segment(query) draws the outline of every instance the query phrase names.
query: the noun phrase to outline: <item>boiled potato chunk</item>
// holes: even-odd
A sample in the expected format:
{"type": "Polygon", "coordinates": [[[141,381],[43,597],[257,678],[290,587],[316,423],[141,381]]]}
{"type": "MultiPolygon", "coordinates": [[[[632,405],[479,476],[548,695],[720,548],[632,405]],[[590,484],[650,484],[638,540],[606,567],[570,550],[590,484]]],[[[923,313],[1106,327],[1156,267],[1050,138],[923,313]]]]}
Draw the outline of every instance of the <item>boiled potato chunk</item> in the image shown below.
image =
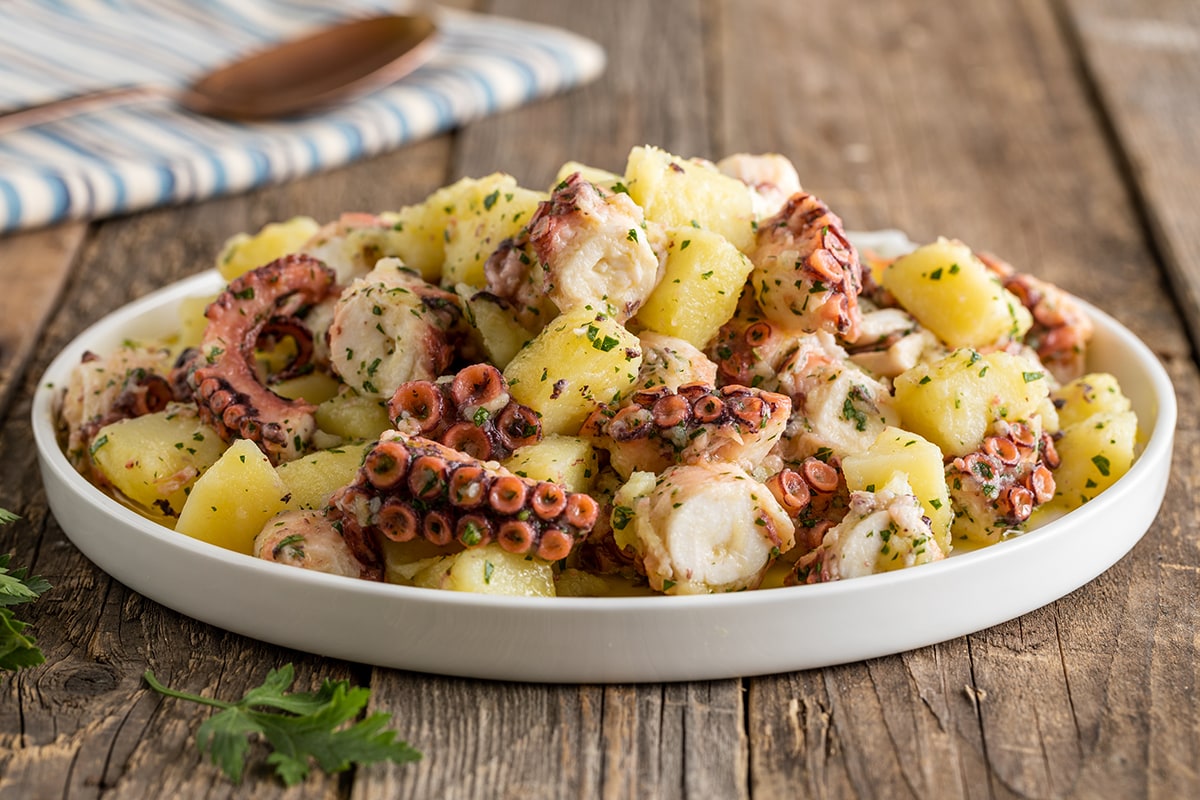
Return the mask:
{"type": "Polygon", "coordinates": [[[180,324],[179,346],[183,348],[197,346],[201,343],[208,323],[205,313],[209,304],[216,299],[216,294],[198,297],[188,297],[181,300],[178,309],[180,324]]]}
{"type": "Polygon", "coordinates": [[[1054,472],[1056,488],[1056,501],[1071,509],[1086,503],[1107,488],[1128,471],[1133,461],[1138,419],[1132,411],[1097,413],[1084,420],[1062,428],[1061,438],[1054,444],[1062,463],[1054,472]]]}
{"type": "Polygon", "coordinates": [[[319,451],[295,460],[281,464],[276,468],[287,489],[288,496],[287,507],[294,509],[320,509],[325,507],[330,496],[337,490],[354,480],[369,444],[357,443],[319,451]]]}
{"type": "Polygon", "coordinates": [[[585,493],[590,490],[598,473],[598,463],[596,449],[590,441],[576,436],[552,434],[535,443],[518,449],[503,465],[512,472],[534,480],[549,481],[565,487],[570,491],[585,493]]]}
{"type": "Polygon", "coordinates": [[[176,528],[178,532],[240,553],[251,554],[255,537],[270,519],[285,508],[288,488],[267,458],[251,440],[236,440],[194,485],[182,510],[176,528]]]}
{"type": "Polygon", "coordinates": [[[667,254],[663,274],[658,284],[636,315],[638,323],[650,330],[683,339],[701,349],[715,337],[720,327],[732,317],[745,282],[753,266],[748,258],[721,235],[690,227],[671,229],[667,236],[667,254]]]}
{"type": "Polygon", "coordinates": [[[1052,393],[1051,397],[1058,410],[1058,420],[1060,428],[1066,428],[1099,413],[1114,414],[1129,411],[1131,407],[1130,401],[1123,393],[1115,377],[1107,373],[1091,373],[1071,381],[1052,393]]]}
{"type": "Polygon", "coordinates": [[[139,505],[172,516],[178,515],[184,506],[189,490],[203,472],[214,464],[225,450],[225,444],[213,429],[201,421],[194,409],[181,405],[172,405],[162,411],[116,422],[102,428],[92,440],[91,457],[97,469],[120,492],[139,505]]]}
{"type": "Polygon", "coordinates": [[[574,161],[568,161],[562,165],[555,176],[555,185],[559,184],[566,180],[572,175],[578,172],[583,179],[604,189],[609,192],[613,193],[626,191],[623,176],[611,172],[574,161]]]}
{"type": "Polygon", "coordinates": [[[755,217],[750,189],[743,182],[719,172],[712,165],[685,160],[654,147],[635,147],[630,152],[626,166],[625,181],[629,195],[643,208],[646,218],[670,227],[692,226],[713,231],[725,237],[739,250],[745,251],[753,244],[755,236],[753,222],[755,217]]]}
{"type": "Polygon", "coordinates": [[[338,381],[327,374],[320,372],[313,372],[280,382],[270,388],[277,394],[288,399],[303,399],[312,404],[319,404],[336,396],[339,390],[340,385],[338,381]]]}
{"type": "Polygon", "coordinates": [[[980,348],[1007,338],[1018,339],[1032,326],[1032,316],[1015,295],[1003,288],[1000,282],[963,243],[942,238],[892,262],[883,273],[883,284],[920,323],[953,348],[980,348]]]}
{"type": "Polygon", "coordinates": [[[442,285],[449,288],[463,282],[478,287],[485,287],[484,263],[502,241],[518,233],[530,220],[538,205],[548,195],[519,187],[512,176],[497,173],[473,182],[460,182],[445,226],[445,260],[442,270],[442,285]]]}
{"type": "Polygon", "coordinates": [[[503,371],[513,397],[541,415],[543,434],[577,434],[585,418],[599,405],[615,401],[634,385],[642,359],[639,340],[615,319],[590,307],[580,307],[557,317],[518,353],[503,371]]]}
{"type": "Polygon", "coordinates": [[[555,597],[553,572],[549,563],[523,555],[510,553],[495,543],[436,560],[414,576],[412,585],[483,594],[536,597],[555,597]]]}
{"type": "Polygon", "coordinates": [[[360,395],[349,387],[343,387],[337,395],[319,404],[315,413],[315,417],[320,430],[344,439],[357,440],[373,440],[378,438],[381,432],[391,428],[385,403],[376,398],[360,395]]]}
{"type": "Polygon", "coordinates": [[[313,218],[298,216],[287,221],[266,224],[257,234],[240,233],[227,240],[217,259],[217,267],[224,280],[230,281],[247,272],[269,263],[285,255],[296,252],[321,228],[313,218]]]}
{"type": "Polygon", "coordinates": [[[476,290],[467,284],[460,284],[455,288],[461,299],[466,318],[474,333],[476,342],[491,363],[502,370],[525,344],[533,338],[534,332],[529,331],[520,324],[513,313],[493,294],[476,290]]]}
{"type": "Polygon", "coordinates": [[[901,427],[917,433],[940,448],[945,456],[962,456],[978,448],[993,423],[1000,419],[1012,422],[1030,419],[1049,394],[1048,382],[1043,371],[1026,359],[999,351],[983,355],[972,349],[961,349],[931,364],[920,364],[895,378],[895,406],[901,417],[901,427]]]}
{"type": "Polygon", "coordinates": [[[850,491],[875,491],[884,487],[897,475],[903,475],[929,518],[934,535],[943,552],[949,554],[951,543],[951,525],[953,517],[948,488],[945,479],[942,453],[936,445],[911,432],[894,427],[886,427],[866,452],[844,456],[841,466],[850,491]]]}

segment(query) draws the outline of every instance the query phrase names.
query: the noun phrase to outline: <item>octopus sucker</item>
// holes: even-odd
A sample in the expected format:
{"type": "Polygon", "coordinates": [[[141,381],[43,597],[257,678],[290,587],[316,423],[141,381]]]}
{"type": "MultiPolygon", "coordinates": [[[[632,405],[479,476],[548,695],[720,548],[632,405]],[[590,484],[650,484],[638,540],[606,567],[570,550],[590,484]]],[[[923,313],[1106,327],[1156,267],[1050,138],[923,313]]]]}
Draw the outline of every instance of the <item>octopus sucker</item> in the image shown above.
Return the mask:
{"type": "Polygon", "coordinates": [[[827,331],[851,342],[858,338],[860,318],[857,296],[863,288],[863,275],[856,251],[846,236],[842,222],[823,201],[810,194],[798,192],[788,199],[778,213],[759,224],[756,247],[751,256],[754,268],[749,279],[765,317],[786,329],[806,332],[827,331]]]}
{"type": "Polygon", "coordinates": [[[455,374],[435,381],[411,381],[399,386],[387,404],[389,417],[396,428],[406,433],[432,439],[481,460],[504,460],[520,447],[537,442],[541,437],[541,424],[537,413],[512,398],[502,373],[494,365],[479,363],[465,367],[455,374]]]}
{"type": "Polygon", "coordinates": [[[304,327],[299,315],[303,309],[321,302],[335,290],[334,273],[311,256],[292,254],[247,273],[231,282],[205,311],[209,321],[201,344],[177,370],[176,381],[185,380],[197,403],[203,421],[213,426],[224,440],[251,438],[275,464],[301,456],[316,428],[313,405],[302,400],[288,400],[274,393],[261,382],[255,368],[254,353],[264,330],[287,331],[304,341],[306,336],[296,333],[304,327]]]}
{"type": "Polygon", "coordinates": [[[836,463],[829,463],[815,457],[809,457],[800,464],[784,468],[767,478],[764,484],[794,523],[796,543],[793,556],[801,556],[819,546],[828,530],[841,522],[847,512],[849,495],[843,475],[836,463]]]}
{"type": "Polygon", "coordinates": [[[531,554],[546,560],[561,560],[586,538],[597,522],[600,506],[592,497],[512,474],[492,462],[485,462],[431,440],[389,430],[367,453],[355,479],[332,496],[328,513],[337,521],[348,544],[362,564],[378,566],[382,560],[378,536],[404,542],[419,537],[440,546],[456,541],[464,547],[482,546],[496,540],[509,552],[531,554]],[[410,464],[406,477],[382,488],[375,484],[373,467],[382,451],[386,463],[405,461],[410,464]],[[401,448],[407,453],[404,459],[396,455],[401,448]]]}

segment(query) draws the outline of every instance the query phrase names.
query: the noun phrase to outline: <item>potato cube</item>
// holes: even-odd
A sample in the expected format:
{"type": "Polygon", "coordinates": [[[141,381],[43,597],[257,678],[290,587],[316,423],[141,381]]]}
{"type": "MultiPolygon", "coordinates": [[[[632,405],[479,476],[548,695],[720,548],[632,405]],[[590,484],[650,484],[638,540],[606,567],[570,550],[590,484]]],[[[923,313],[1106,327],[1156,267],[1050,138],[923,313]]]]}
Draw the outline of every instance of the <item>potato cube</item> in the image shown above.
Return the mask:
{"type": "Polygon", "coordinates": [[[517,320],[515,314],[492,293],[479,291],[467,284],[460,284],[454,288],[460,297],[466,318],[474,333],[475,342],[492,364],[503,370],[520,349],[533,338],[534,333],[524,328],[517,320]]]}
{"type": "Polygon", "coordinates": [[[288,496],[287,505],[289,509],[321,509],[325,507],[330,496],[337,490],[354,480],[369,445],[357,443],[319,451],[289,462],[282,463],[276,468],[287,489],[288,496]]]}
{"type": "Polygon", "coordinates": [[[546,194],[519,187],[512,176],[497,173],[475,181],[455,184],[458,190],[453,197],[445,228],[445,260],[442,271],[442,286],[450,288],[461,282],[480,287],[485,286],[484,265],[488,258],[504,240],[518,233],[530,220],[541,201],[548,198],[546,194]]]}
{"type": "Polygon", "coordinates": [[[1072,381],[1051,393],[1051,397],[1058,411],[1058,423],[1060,428],[1065,428],[1083,421],[1096,414],[1116,414],[1131,410],[1130,401],[1123,393],[1115,377],[1107,373],[1091,373],[1083,376],[1072,381]]]}
{"type": "Polygon", "coordinates": [[[625,181],[629,195],[643,208],[647,219],[672,227],[692,226],[710,230],[725,237],[739,250],[745,251],[753,245],[755,237],[753,223],[755,217],[751,192],[747,185],[736,179],[721,173],[712,165],[683,159],[653,147],[635,147],[630,151],[625,172],[625,181]]]}
{"type": "Polygon", "coordinates": [[[1137,431],[1137,419],[1132,411],[1095,413],[1084,420],[1064,427],[1055,447],[1062,463],[1054,472],[1056,488],[1056,504],[1061,502],[1069,510],[1088,502],[1128,471],[1133,461],[1137,431]]]}
{"type": "Polygon", "coordinates": [[[171,516],[177,516],[183,507],[189,490],[203,472],[214,464],[225,450],[225,444],[214,430],[202,422],[192,408],[182,405],[172,405],[162,411],[112,423],[102,428],[93,439],[90,449],[92,460],[98,470],[116,489],[140,506],[171,516]]]}
{"type": "Polygon", "coordinates": [[[360,395],[349,387],[343,387],[337,395],[319,404],[315,413],[316,422],[321,431],[349,440],[373,440],[378,438],[381,432],[391,428],[385,401],[378,398],[360,395]]]}
{"type": "Polygon", "coordinates": [[[578,171],[583,179],[600,187],[611,193],[622,192],[626,190],[623,176],[598,168],[590,166],[574,161],[568,161],[561,166],[555,177],[555,185],[560,184],[578,171]]]}
{"type": "Polygon", "coordinates": [[[518,353],[503,371],[513,397],[541,415],[543,434],[577,434],[585,418],[600,405],[615,401],[634,385],[642,359],[639,339],[611,317],[588,307],[580,307],[557,317],[518,353]]]}
{"type": "Polygon", "coordinates": [[[179,304],[178,311],[180,322],[179,346],[182,348],[198,346],[202,341],[208,322],[205,312],[209,304],[216,299],[216,295],[198,297],[188,297],[181,300],[179,304]]]}
{"type": "Polygon", "coordinates": [[[983,355],[971,349],[961,349],[931,364],[920,364],[895,377],[895,406],[901,416],[901,427],[917,433],[939,447],[945,456],[962,456],[978,448],[994,422],[1001,419],[1012,422],[1030,419],[1050,392],[1044,371],[1026,359],[999,351],[983,355]]]}
{"type": "Polygon", "coordinates": [[[247,272],[269,263],[285,255],[296,252],[321,228],[312,218],[299,216],[286,221],[266,224],[257,234],[240,233],[227,240],[217,259],[217,267],[224,280],[230,281],[247,272]]]}
{"type": "Polygon", "coordinates": [[[518,449],[503,465],[512,472],[534,480],[549,481],[566,487],[569,491],[585,493],[590,490],[598,473],[598,463],[596,449],[590,441],[576,436],[550,434],[538,442],[518,449]]]}
{"type": "Polygon", "coordinates": [[[457,591],[494,595],[555,597],[553,572],[549,563],[523,555],[510,553],[497,544],[494,543],[436,560],[413,577],[413,585],[457,591]]]}
{"type": "Polygon", "coordinates": [[[667,254],[663,274],[658,284],[637,314],[637,322],[650,330],[684,339],[698,348],[703,348],[732,316],[737,306],[741,291],[753,266],[748,258],[721,235],[689,227],[670,229],[667,238],[667,254]]]}
{"type": "Polygon", "coordinates": [[[238,552],[251,555],[255,538],[270,519],[284,509],[288,488],[267,458],[251,440],[239,439],[196,481],[180,514],[175,531],[238,552]]]}
{"type": "Polygon", "coordinates": [[[336,396],[341,384],[328,374],[320,372],[311,373],[282,381],[272,386],[272,391],[281,396],[290,399],[303,399],[312,404],[319,404],[336,396]]]}
{"type": "Polygon", "coordinates": [[[883,271],[883,284],[919,322],[952,348],[980,348],[1008,338],[1019,339],[1032,326],[1032,316],[1015,295],[1005,289],[1000,282],[963,243],[942,238],[894,261],[883,271]]]}
{"type": "Polygon", "coordinates": [[[875,491],[884,487],[897,475],[902,475],[922,505],[925,515],[930,518],[934,537],[945,554],[950,553],[951,541],[950,533],[953,516],[948,489],[945,479],[942,453],[936,445],[911,432],[894,427],[887,427],[865,453],[844,456],[842,466],[848,488],[852,491],[875,491]]]}

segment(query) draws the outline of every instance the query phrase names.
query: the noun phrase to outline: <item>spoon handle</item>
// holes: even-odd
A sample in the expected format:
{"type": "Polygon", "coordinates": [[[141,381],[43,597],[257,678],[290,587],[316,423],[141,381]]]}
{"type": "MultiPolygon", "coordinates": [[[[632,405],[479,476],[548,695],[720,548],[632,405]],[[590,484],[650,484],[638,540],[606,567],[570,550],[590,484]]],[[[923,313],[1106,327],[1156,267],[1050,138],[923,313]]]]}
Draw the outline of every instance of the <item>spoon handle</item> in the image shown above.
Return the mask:
{"type": "Polygon", "coordinates": [[[146,85],[133,85],[101,89],[68,96],[10,111],[0,114],[0,135],[90,112],[102,108],[171,97],[170,92],[166,88],[146,85]]]}

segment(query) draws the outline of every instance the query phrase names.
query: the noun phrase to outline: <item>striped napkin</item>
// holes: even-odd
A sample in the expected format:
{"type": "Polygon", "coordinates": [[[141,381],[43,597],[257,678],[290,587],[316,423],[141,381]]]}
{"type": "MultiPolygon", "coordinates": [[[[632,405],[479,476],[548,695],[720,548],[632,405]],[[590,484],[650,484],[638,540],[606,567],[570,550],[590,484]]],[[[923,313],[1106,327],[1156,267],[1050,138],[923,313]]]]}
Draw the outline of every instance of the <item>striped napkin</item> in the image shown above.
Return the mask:
{"type": "MultiPolygon", "coordinates": [[[[196,116],[160,99],[108,109],[0,135],[0,233],[42,226],[69,219],[95,219],[157,206],[194,201],[276,183],[371,156],[501,110],[587,82],[603,71],[605,54],[595,43],[558,29],[492,16],[440,11],[441,44],[430,62],[398,83],[318,115],[262,124],[232,123],[196,116]]],[[[181,87],[202,73],[271,42],[296,37],[337,18],[396,10],[395,0],[205,0],[5,0],[0,3],[0,111],[92,89],[145,83],[181,87]]]]}

